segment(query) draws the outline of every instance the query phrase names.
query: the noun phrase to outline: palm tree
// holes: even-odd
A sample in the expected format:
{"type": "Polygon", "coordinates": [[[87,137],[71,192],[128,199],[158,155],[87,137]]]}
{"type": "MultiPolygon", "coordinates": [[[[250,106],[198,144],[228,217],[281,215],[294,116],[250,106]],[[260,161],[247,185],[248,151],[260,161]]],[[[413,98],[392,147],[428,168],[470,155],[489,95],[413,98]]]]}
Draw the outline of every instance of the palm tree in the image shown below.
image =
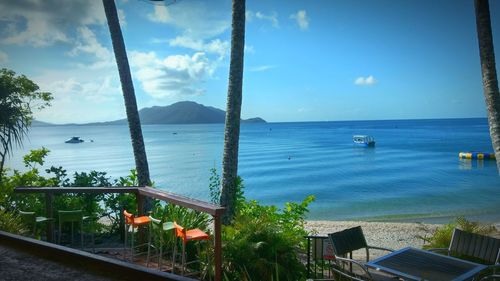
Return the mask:
{"type": "Polygon", "coordinates": [[[233,0],[232,5],[232,19],[231,52],[228,91],[225,125],[222,176],[222,186],[220,204],[226,208],[223,218],[223,223],[227,225],[231,222],[235,212],[237,169],[238,167],[238,155],[242,93],[244,58],[245,24],[245,0],[233,0]]]}
{"type": "Polygon", "coordinates": [[[497,166],[500,174],[500,96],[496,71],[493,41],[488,0],[475,0],[475,7],[477,30],[479,45],[480,56],[482,75],[484,93],[488,115],[488,119],[491,138],[496,157],[497,166]]]}
{"type": "Polygon", "coordinates": [[[119,22],[114,0],[103,0],[103,3],[111,37],[114,52],[117,64],[123,93],[128,123],[132,142],[133,150],[138,178],[139,186],[146,186],[151,184],[147,158],[143,138],[140,120],[138,112],[133,84],[125,46],[119,22]]]}

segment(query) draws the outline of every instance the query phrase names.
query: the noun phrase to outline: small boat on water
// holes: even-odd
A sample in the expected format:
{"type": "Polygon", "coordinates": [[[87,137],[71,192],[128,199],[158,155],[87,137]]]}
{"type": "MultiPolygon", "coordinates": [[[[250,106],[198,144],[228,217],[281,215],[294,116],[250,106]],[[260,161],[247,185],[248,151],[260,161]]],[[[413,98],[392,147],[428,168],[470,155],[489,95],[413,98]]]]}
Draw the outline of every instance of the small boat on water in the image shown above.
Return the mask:
{"type": "Polygon", "coordinates": [[[79,138],[81,137],[71,137],[71,138],[65,141],[65,143],[81,143],[85,141],[79,138]]]}
{"type": "Polygon", "coordinates": [[[375,140],[372,136],[364,135],[354,135],[353,138],[353,142],[356,144],[370,147],[374,147],[375,145],[375,140]]]}

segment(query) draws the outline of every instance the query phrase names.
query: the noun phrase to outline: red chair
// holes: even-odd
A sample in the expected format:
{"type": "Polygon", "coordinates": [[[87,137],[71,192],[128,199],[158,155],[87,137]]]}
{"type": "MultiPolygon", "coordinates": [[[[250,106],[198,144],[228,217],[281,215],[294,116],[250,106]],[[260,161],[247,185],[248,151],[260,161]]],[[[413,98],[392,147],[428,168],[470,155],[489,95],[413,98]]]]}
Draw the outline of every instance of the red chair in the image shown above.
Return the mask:
{"type": "MultiPolygon", "coordinates": [[[[186,245],[189,241],[193,241],[210,240],[210,236],[206,233],[199,229],[195,229],[187,230],[181,226],[179,226],[174,220],[175,234],[176,238],[174,242],[173,260],[174,264],[177,251],[177,238],[181,238],[182,242],[181,270],[181,275],[184,275],[185,270],[187,265],[186,260],[186,245]]],[[[172,269],[172,273],[174,273],[175,265],[174,265],[172,269]]],[[[188,263],[198,262],[197,260],[188,263]]]]}
{"type": "Polygon", "coordinates": [[[141,253],[135,253],[135,249],[149,243],[146,243],[138,245],[134,245],[134,234],[136,230],[141,226],[149,226],[151,219],[147,216],[142,216],[136,217],[132,214],[124,210],[123,213],[124,217],[125,239],[123,257],[126,258],[127,246],[128,242],[127,239],[129,228],[131,229],[131,245],[130,249],[131,253],[131,260],[133,260],[134,256],[141,253]]]}

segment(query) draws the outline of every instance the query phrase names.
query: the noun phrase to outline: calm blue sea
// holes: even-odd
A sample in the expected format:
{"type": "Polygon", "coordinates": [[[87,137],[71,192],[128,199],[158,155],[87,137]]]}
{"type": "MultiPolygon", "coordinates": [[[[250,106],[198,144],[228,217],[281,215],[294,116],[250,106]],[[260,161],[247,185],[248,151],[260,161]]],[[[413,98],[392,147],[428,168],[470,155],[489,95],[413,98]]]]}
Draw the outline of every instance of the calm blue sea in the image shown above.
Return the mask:
{"type": "MultiPolygon", "coordinates": [[[[440,119],[428,120],[322,122],[251,124],[242,124],[240,143],[239,173],[244,179],[246,196],[266,204],[282,205],[287,201],[299,201],[311,194],[316,196],[316,200],[310,207],[309,219],[344,220],[389,220],[441,222],[458,215],[485,221],[500,221],[500,179],[494,161],[458,160],[459,151],[492,151],[486,119],[440,119]],[[352,142],[352,134],[370,134],[378,141],[375,148],[356,147],[352,142]]],[[[200,199],[208,200],[208,182],[211,168],[215,167],[220,171],[223,142],[223,124],[202,125],[147,125],[143,128],[151,175],[158,188],[200,199]]],[[[23,170],[22,157],[28,150],[44,146],[52,151],[45,164],[62,166],[70,172],[95,170],[105,171],[113,178],[126,175],[134,164],[128,126],[58,126],[32,128],[23,149],[15,150],[8,167],[23,170]],[[80,144],[65,144],[64,140],[72,136],[79,136],[88,141],[80,144]]]]}

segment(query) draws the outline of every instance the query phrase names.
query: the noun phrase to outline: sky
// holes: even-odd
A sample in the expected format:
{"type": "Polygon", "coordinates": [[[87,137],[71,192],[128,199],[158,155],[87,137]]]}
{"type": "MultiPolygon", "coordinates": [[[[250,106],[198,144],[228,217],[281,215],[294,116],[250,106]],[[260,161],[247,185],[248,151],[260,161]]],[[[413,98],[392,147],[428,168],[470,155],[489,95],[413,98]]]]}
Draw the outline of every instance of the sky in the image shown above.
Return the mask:
{"type": "MultiPolygon", "coordinates": [[[[271,0],[267,1],[247,1],[242,118],[260,117],[272,122],[403,119],[486,117],[481,77],[473,0],[376,0],[318,0],[312,1],[271,0]]],[[[28,0],[4,1],[0,2],[0,66],[25,75],[39,85],[41,90],[51,92],[55,98],[51,107],[35,113],[35,119],[55,123],[82,123],[115,120],[126,117],[121,88],[102,2],[98,0],[28,0]]],[[[145,0],[116,0],[120,20],[132,73],[138,108],[169,105],[176,102],[188,100],[225,110],[228,84],[231,29],[231,1],[169,0],[159,5],[145,0]]],[[[496,54],[500,58],[500,1],[489,1],[496,54]]]]}

